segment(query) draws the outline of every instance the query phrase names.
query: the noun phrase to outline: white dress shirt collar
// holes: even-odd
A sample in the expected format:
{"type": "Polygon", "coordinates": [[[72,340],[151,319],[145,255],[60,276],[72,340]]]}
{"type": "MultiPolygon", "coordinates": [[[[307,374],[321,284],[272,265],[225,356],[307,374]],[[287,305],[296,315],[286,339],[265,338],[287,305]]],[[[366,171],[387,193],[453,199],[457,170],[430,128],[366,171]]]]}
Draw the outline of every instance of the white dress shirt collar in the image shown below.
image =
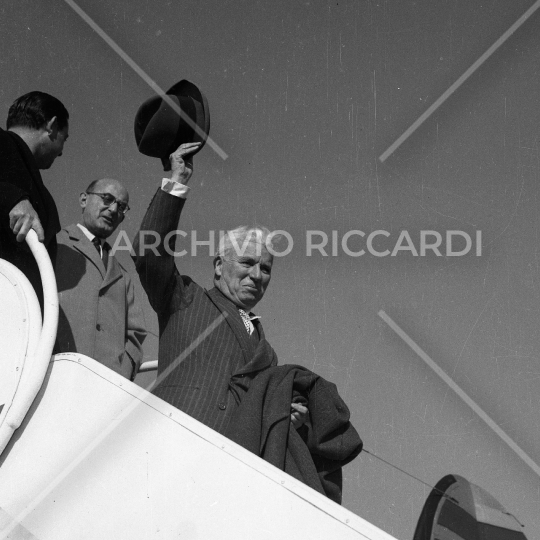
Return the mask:
{"type": "MultiPolygon", "coordinates": [[[[95,235],[88,230],[85,226],[79,223],[77,223],[77,225],[88,239],[91,241],[89,242],[93,242],[95,235]]],[[[100,244],[102,243],[101,239],[98,240],[100,240],[100,244]]]]}

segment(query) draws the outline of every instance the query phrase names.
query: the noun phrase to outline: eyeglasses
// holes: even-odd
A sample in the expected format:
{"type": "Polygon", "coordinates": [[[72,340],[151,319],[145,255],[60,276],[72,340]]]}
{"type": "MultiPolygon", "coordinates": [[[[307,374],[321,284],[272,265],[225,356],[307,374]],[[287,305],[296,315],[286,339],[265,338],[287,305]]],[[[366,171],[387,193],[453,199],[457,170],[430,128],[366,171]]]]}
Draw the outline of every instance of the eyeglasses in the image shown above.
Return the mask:
{"type": "Polygon", "coordinates": [[[127,203],[115,198],[114,196],[108,193],[85,192],[88,194],[93,194],[98,196],[102,199],[104,206],[108,207],[115,203],[117,203],[118,212],[123,215],[124,215],[128,212],[130,208],[127,203]]]}

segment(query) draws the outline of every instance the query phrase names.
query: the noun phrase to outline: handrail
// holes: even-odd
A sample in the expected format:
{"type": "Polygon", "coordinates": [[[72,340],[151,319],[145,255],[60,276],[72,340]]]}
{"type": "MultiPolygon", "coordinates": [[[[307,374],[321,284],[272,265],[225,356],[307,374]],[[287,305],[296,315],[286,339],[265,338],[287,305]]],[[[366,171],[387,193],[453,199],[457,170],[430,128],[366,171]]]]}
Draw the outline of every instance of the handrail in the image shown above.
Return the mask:
{"type": "Polygon", "coordinates": [[[142,373],[157,370],[158,366],[158,361],[156,360],[152,360],[154,361],[149,361],[142,363],[138,371],[138,373],[142,373]]]}
{"type": "Polygon", "coordinates": [[[41,276],[44,300],[44,314],[42,330],[38,349],[40,353],[44,351],[43,355],[40,354],[39,358],[44,357],[48,357],[46,363],[44,360],[45,368],[45,372],[56,340],[59,315],[59,301],[55,273],[48,253],[44,245],[39,241],[35,232],[32,230],[26,235],[26,240],[36,260],[41,276]]]}
{"type": "Polygon", "coordinates": [[[44,317],[40,337],[34,351],[30,351],[24,365],[18,389],[0,430],[0,455],[3,451],[13,433],[21,424],[41,387],[49,364],[56,338],[59,313],[59,304],[56,281],[53,267],[46,248],[38,239],[34,230],[30,230],[26,237],[26,241],[37,263],[41,276],[44,299],[44,317]]]}

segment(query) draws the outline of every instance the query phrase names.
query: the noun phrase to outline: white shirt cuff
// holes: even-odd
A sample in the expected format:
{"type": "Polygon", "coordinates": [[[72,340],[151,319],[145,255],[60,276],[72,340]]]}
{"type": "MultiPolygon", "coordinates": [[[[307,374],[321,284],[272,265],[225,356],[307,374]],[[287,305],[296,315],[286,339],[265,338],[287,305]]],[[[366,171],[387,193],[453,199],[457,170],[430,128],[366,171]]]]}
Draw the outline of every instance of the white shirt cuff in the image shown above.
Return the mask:
{"type": "Polygon", "coordinates": [[[163,178],[162,181],[161,189],[166,192],[173,196],[186,199],[188,194],[190,190],[190,187],[186,185],[180,183],[168,178],[163,178]]]}

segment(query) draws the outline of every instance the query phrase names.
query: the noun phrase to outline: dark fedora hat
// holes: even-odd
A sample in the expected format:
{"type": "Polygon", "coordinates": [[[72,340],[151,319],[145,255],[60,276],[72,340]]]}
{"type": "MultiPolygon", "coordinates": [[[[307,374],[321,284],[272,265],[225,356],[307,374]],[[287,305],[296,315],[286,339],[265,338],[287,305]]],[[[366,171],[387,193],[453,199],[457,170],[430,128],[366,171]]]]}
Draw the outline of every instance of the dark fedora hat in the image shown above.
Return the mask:
{"type": "Polygon", "coordinates": [[[138,109],[135,119],[135,138],[139,151],[145,155],[168,160],[168,156],[182,143],[193,142],[201,142],[201,145],[194,154],[202,149],[208,136],[210,127],[210,117],[207,99],[197,86],[186,80],[182,80],[170,88],[166,93],[168,99],[157,95],[145,101],[138,109]]]}

